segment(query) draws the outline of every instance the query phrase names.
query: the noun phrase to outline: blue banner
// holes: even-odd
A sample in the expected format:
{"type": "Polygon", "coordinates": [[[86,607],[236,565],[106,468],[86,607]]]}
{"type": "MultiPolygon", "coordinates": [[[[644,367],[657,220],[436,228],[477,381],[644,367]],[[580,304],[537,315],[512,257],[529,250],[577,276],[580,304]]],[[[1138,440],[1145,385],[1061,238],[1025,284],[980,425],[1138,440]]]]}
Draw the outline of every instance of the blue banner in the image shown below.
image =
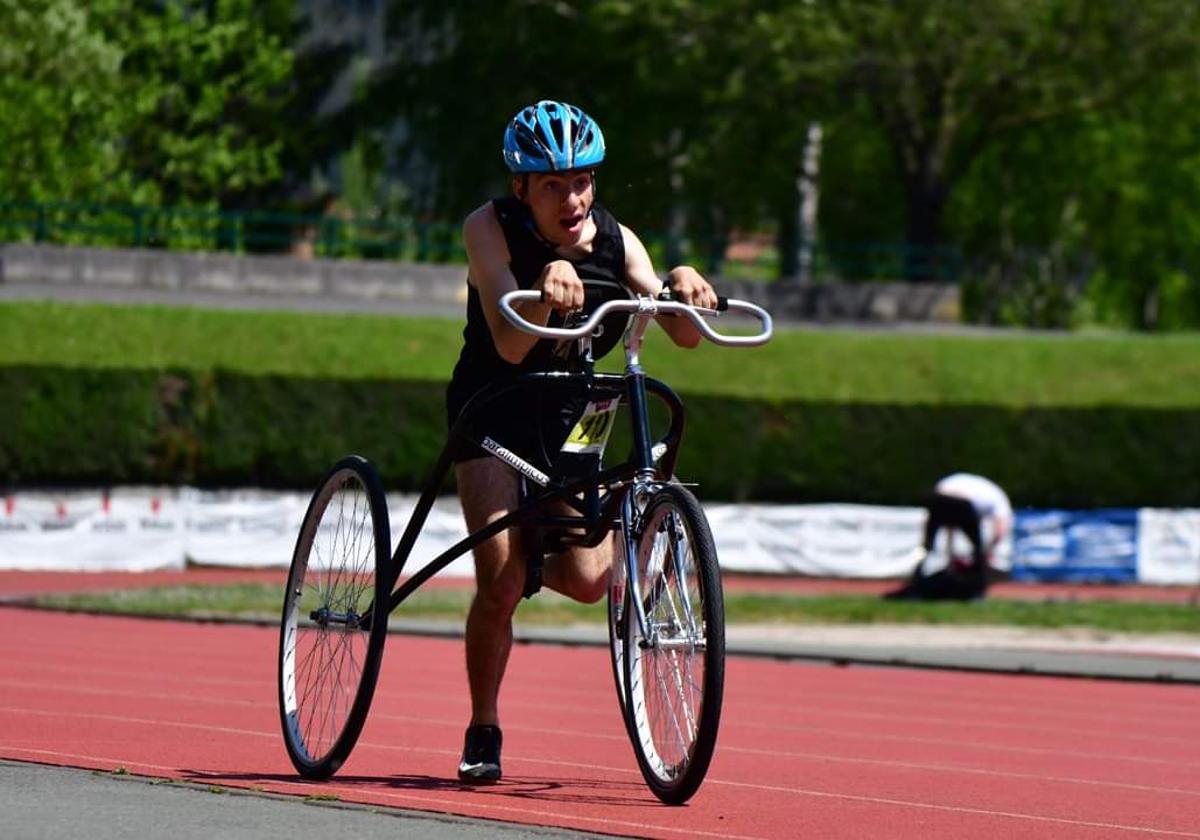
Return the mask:
{"type": "Polygon", "coordinates": [[[1026,581],[1057,581],[1125,583],[1137,583],[1138,513],[1137,509],[1100,509],[1083,511],[1049,510],[1016,510],[1013,537],[1012,579],[1026,581]]]}

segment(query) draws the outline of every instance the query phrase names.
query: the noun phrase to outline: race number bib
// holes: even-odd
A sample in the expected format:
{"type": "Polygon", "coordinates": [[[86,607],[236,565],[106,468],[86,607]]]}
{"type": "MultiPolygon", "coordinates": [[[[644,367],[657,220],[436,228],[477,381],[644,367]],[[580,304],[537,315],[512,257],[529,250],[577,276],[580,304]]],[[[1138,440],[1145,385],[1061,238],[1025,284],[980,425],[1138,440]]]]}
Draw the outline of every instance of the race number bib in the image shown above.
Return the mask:
{"type": "Polygon", "coordinates": [[[579,420],[570,433],[561,449],[562,452],[602,455],[610,434],[615,424],[616,415],[620,400],[615,397],[607,400],[588,402],[579,420]]]}

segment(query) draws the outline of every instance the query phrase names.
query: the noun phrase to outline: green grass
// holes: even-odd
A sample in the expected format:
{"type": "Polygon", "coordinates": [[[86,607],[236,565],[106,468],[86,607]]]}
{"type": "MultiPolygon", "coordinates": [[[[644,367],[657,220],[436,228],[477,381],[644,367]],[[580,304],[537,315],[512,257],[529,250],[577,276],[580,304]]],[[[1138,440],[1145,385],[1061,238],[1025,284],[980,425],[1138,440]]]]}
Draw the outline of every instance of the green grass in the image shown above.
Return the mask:
{"type": "MultiPolygon", "coordinates": [[[[983,333],[960,335],[814,330],[780,331],[768,346],[749,350],[704,346],[692,352],[678,350],[654,329],[642,358],[647,371],[682,392],[814,401],[908,405],[1091,406],[1195,407],[1200,403],[1200,334],[1152,336],[1116,334],[1047,335],[983,333]]],[[[461,345],[462,320],[365,315],[233,311],[178,307],[14,302],[0,304],[0,363],[99,368],[221,368],[243,373],[355,378],[402,378],[446,381],[461,345]]],[[[620,367],[619,350],[603,363],[606,370],[620,367]]]]}
{"type": "MultiPolygon", "coordinates": [[[[1037,601],[991,599],[978,603],[923,603],[891,602],[870,596],[840,595],[791,595],[731,592],[725,595],[727,623],[799,625],[838,624],[986,625],[1031,628],[1086,628],[1107,632],[1200,634],[1200,609],[1196,605],[1093,600],[1037,601]]],[[[48,608],[176,617],[237,617],[275,620],[281,610],[282,594],[279,587],[266,584],[241,584],[226,586],[165,587],[90,593],[43,595],[34,601],[48,608]]],[[[604,604],[581,605],[549,592],[521,603],[516,616],[517,622],[532,625],[603,624],[606,615],[604,604]]],[[[469,591],[431,589],[417,592],[393,614],[393,619],[462,622],[471,596],[469,591]]]]}
{"type": "Polygon", "coordinates": [[[213,310],[189,307],[143,306],[118,306],[48,302],[14,302],[0,304],[0,364],[29,364],[112,369],[221,368],[252,374],[285,374],[317,377],[447,379],[459,352],[462,325],[451,319],[424,318],[414,319],[363,315],[213,310]]]}

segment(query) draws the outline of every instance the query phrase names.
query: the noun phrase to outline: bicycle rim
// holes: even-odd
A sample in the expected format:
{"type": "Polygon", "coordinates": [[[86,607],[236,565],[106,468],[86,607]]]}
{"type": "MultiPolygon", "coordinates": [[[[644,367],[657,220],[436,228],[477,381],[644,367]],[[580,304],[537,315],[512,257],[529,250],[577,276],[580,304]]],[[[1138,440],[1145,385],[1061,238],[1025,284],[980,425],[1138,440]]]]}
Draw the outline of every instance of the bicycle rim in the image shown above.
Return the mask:
{"type": "Polygon", "coordinates": [[[378,478],[366,460],[352,456],[338,463],[315,492],[297,540],[283,608],[279,666],[279,699],[284,738],[293,765],[306,778],[326,778],[341,766],[356,742],[374,691],[386,628],[389,581],[384,573],[391,559],[386,504],[378,478]]]}
{"type": "Polygon", "coordinates": [[[680,486],[665,486],[654,495],[645,513],[638,554],[640,593],[647,617],[647,632],[644,637],[632,612],[626,618],[625,672],[629,730],[641,771],[653,793],[666,803],[684,803],[700,786],[713,755],[721,710],[724,670],[724,615],[716,553],[705,517],[694,497],[680,486]]]}
{"type": "MultiPolygon", "coordinates": [[[[614,681],[622,718],[628,729],[628,723],[625,683],[625,666],[624,653],[626,641],[625,625],[630,607],[625,581],[624,548],[619,546],[614,553],[607,603],[610,652],[614,681]]],[[[623,540],[623,533],[618,538],[623,540]]]]}

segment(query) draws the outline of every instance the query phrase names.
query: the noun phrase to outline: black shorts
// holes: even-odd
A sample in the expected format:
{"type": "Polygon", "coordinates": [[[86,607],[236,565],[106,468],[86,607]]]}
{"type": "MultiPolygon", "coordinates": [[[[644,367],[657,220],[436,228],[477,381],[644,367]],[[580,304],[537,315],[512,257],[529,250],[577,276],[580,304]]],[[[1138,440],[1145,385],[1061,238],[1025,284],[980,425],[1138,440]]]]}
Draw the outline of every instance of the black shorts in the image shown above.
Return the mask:
{"type": "Polygon", "coordinates": [[[452,382],[447,393],[447,428],[452,432],[461,415],[466,414],[451,445],[451,456],[455,463],[494,456],[480,445],[485,438],[489,438],[545,473],[552,475],[567,473],[578,475],[581,470],[598,467],[598,459],[562,453],[561,448],[586,406],[586,397],[582,388],[547,387],[544,383],[534,381],[520,384],[491,396],[473,400],[474,392],[467,393],[452,382]]]}
{"type": "Polygon", "coordinates": [[[926,550],[932,550],[936,533],[942,527],[960,530],[967,536],[973,548],[976,562],[980,562],[984,553],[980,529],[981,519],[970,499],[936,493],[929,499],[924,544],[926,550]]]}

